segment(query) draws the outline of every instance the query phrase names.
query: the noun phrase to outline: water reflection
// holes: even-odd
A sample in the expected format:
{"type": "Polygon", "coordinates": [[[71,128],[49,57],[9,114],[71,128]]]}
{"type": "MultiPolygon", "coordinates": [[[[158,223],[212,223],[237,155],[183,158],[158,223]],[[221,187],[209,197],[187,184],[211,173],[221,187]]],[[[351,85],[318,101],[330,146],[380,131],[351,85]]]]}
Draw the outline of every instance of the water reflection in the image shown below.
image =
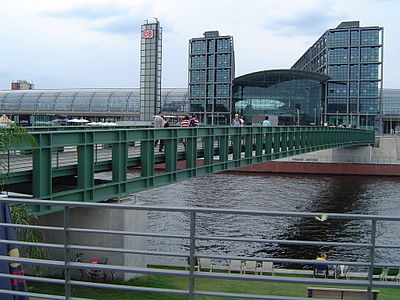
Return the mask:
{"type": "MultiPolygon", "coordinates": [[[[164,206],[226,208],[286,211],[351,213],[364,214],[396,215],[399,189],[399,179],[386,177],[336,176],[272,175],[235,175],[225,174],[211,175],[185,181],[176,184],[139,193],[137,197],[146,204],[155,204],[164,206]]],[[[209,215],[199,214],[196,229],[199,235],[203,235],[274,239],[357,242],[368,242],[370,238],[370,223],[365,221],[329,220],[322,222],[315,219],[293,218],[268,218],[233,215],[209,215]]],[[[327,252],[331,259],[360,261],[367,259],[368,251],[341,247],[320,247],[281,245],[269,245],[258,243],[236,243],[224,241],[201,241],[197,243],[199,254],[215,254],[228,253],[235,255],[266,257],[300,258],[313,259],[322,251],[327,252]]],[[[189,215],[181,213],[160,213],[156,212],[149,215],[150,231],[188,235],[189,215]]],[[[400,225],[388,222],[378,224],[378,243],[400,243],[398,235],[400,225]]],[[[188,242],[184,240],[166,240],[151,240],[150,247],[155,250],[173,251],[188,250],[188,242]]],[[[377,262],[389,262],[400,258],[400,252],[377,251],[377,262]]]]}

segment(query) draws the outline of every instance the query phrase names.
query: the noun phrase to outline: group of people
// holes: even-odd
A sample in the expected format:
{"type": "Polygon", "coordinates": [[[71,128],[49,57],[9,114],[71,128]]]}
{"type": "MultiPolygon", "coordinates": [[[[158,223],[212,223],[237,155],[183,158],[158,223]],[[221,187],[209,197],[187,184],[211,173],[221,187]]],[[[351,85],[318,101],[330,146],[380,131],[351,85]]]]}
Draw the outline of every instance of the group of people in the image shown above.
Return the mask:
{"type": "MultiPolygon", "coordinates": [[[[231,123],[231,126],[236,127],[240,126],[244,126],[244,122],[245,124],[243,117],[238,114],[235,114],[233,119],[231,123]]],[[[271,124],[269,120],[269,116],[266,115],[262,123],[260,124],[263,126],[271,126],[271,124]]]]}
{"type": "MultiPolygon", "coordinates": [[[[165,119],[163,111],[159,111],[155,118],[154,119],[154,128],[166,128],[170,126],[169,121],[168,119],[165,119]]],[[[192,114],[191,118],[188,117],[190,116],[185,116],[181,123],[181,127],[198,127],[199,125],[199,121],[196,114],[192,114]]],[[[155,143],[155,147],[159,146],[159,152],[163,152],[164,147],[165,145],[165,141],[163,140],[156,140],[155,143]]]]}

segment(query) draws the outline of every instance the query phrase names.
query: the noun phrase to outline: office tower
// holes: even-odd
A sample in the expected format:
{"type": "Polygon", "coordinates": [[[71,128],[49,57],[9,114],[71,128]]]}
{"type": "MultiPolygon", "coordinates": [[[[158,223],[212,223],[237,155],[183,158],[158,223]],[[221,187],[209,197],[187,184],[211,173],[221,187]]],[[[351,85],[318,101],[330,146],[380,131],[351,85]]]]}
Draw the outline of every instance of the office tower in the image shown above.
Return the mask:
{"type": "Polygon", "coordinates": [[[230,123],[231,118],[232,96],[232,82],[235,76],[234,67],[234,49],[232,36],[220,36],[218,31],[208,31],[204,33],[204,37],[194,38],[189,41],[189,90],[190,112],[198,114],[199,120],[203,123],[221,125],[230,123]]]}
{"type": "Polygon", "coordinates": [[[328,81],[324,97],[322,111],[323,117],[326,123],[333,124],[355,125],[367,129],[381,129],[381,118],[382,108],[381,95],[383,66],[382,62],[383,56],[383,28],[378,26],[360,27],[359,21],[341,22],[336,28],[327,30],[303,55],[292,67],[292,69],[318,72],[328,75],[332,79],[328,81]]]}
{"type": "Polygon", "coordinates": [[[140,121],[152,121],[154,116],[161,108],[161,77],[162,55],[162,28],[157,18],[155,22],[151,23],[146,20],[145,23],[141,27],[141,38],[140,84],[140,121]]]}

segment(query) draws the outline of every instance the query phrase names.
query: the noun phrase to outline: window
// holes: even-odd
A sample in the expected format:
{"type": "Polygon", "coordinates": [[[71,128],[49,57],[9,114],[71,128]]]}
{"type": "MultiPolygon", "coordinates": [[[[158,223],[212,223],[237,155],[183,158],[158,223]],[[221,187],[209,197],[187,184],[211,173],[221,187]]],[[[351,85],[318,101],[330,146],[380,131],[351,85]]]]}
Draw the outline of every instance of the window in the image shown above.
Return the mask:
{"type": "Polygon", "coordinates": [[[347,113],[347,99],[345,98],[334,98],[332,99],[328,99],[327,108],[328,113],[347,113]]]}
{"type": "Polygon", "coordinates": [[[329,46],[344,46],[348,45],[348,31],[337,31],[335,32],[330,32],[329,37],[329,46]]]}
{"type": "Polygon", "coordinates": [[[359,85],[359,82],[350,82],[349,89],[349,95],[352,96],[358,96],[359,88],[358,89],[359,85]]]}
{"type": "Polygon", "coordinates": [[[206,52],[206,41],[202,40],[198,40],[200,41],[192,41],[191,46],[192,53],[202,53],[206,52]]]}
{"type": "Polygon", "coordinates": [[[328,85],[328,96],[347,96],[347,84],[344,82],[329,82],[328,85]]]}
{"type": "Polygon", "coordinates": [[[230,95],[230,85],[226,84],[217,84],[216,87],[216,91],[215,93],[216,97],[229,97],[230,95]]]}
{"type": "Polygon", "coordinates": [[[202,99],[192,99],[190,102],[190,111],[195,112],[204,112],[204,107],[205,101],[202,99]]]}
{"type": "Polygon", "coordinates": [[[351,31],[350,35],[351,37],[351,42],[350,44],[352,45],[356,45],[357,47],[360,43],[360,32],[358,31],[351,31]]]}
{"type": "Polygon", "coordinates": [[[343,80],[347,79],[348,75],[348,66],[346,65],[335,65],[331,66],[328,66],[328,72],[330,77],[335,80],[343,80]]]}
{"type": "Polygon", "coordinates": [[[377,47],[365,47],[361,48],[361,62],[379,62],[379,48],[377,47]]]}
{"type": "Polygon", "coordinates": [[[356,98],[350,98],[349,105],[349,113],[357,113],[358,111],[358,99],[356,98]]]}
{"type": "Polygon", "coordinates": [[[379,112],[379,102],[377,98],[361,98],[360,101],[359,106],[360,104],[360,113],[364,113],[375,114],[379,112]]]}
{"type": "Polygon", "coordinates": [[[216,57],[216,66],[219,67],[230,67],[231,65],[231,54],[218,54],[216,57]]]}
{"type": "Polygon", "coordinates": [[[205,97],[205,86],[203,85],[191,85],[190,88],[190,96],[193,97],[205,97]]]}
{"type": "Polygon", "coordinates": [[[361,68],[361,79],[379,79],[379,66],[374,64],[364,64],[360,66],[361,68]]]}
{"type": "Polygon", "coordinates": [[[346,48],[336,48],[334,49],[329,49],[328,54],[328,59],[329,63],[347,63],[348,61],[348,49],[346,48]]]}
{"type": "Polygon", "coordinates": [[[217,42],[217,52],[230,52],[231,50],[231,41],[228,37],[228,39],[218,39],[217,42]]]}
{"type": "Polygon", "coordinates": [[[359,62],[360,60],[359,48],[351,48],[350,51],[350,62],[359,62]]]}
{"type": "Polygon", "coordinates": [[[201,82],[205,82],[205,70],[191,70],[191,79],[190,77],[191,82],[196,83],[201,82]]]}
{"type": "Polygon", "coordinates": [[[191,57],[191,67],[194,68],[205,68],[206,66],[206,57],[203,55],[196,55],[191,57]]]}
{"type": "Polygon", "coordinates": [[[359,65],[350,65],[350,79],[359,79],[359,65]]]}
{"type": "Polygon", "coordinates": [[[360,82],[360,96],[378,96],[378,82],[360,82]]]}
{"type": "Polygon", "coordinates": [[[361,33],[361,44],[364,45],[379,45],[379,30],[377,29],[372,30],[368,29],[369,30],[362,30],[361,33]]]}
{"type": "Polygon", "coordinates": [[[230,69],[217,69],[216,72],[216,82],[229,82],[231,81],[230,74],[230,69]]]}

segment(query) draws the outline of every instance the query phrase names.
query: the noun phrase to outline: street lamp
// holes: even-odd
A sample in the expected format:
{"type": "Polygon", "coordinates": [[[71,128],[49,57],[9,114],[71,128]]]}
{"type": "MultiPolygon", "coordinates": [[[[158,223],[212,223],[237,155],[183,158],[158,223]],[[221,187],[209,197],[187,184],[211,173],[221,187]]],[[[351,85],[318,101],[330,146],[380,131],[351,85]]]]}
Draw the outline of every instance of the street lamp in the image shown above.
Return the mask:
{"type": "Polygon", "coordinates": [[[339,112],[337,110],[336,112],[336,126],[340,125],[338,123],[338,116],[339,112]]]}

